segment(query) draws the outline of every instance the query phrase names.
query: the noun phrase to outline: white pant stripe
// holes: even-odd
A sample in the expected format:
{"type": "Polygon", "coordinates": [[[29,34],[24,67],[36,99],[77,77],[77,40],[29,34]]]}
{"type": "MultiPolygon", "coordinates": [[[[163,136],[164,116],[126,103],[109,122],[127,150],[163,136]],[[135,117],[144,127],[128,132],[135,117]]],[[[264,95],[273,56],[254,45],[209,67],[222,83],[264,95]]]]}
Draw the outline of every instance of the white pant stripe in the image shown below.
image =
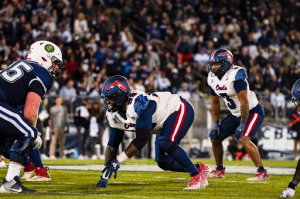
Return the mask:
{"type": "Polygon", "coordinates": [[[0,117],[5,120],[11,123],[12,124],[19,130],[24,134],[25,134],[26,137],[30,137],[28,136],[28,132],[23,129],[17,122],[10,118],[0,113],[0,117]]]}
{"type": "Polygon", "coordinates": [[[258,118],[258,114],[255,113],[254,116],[249,125],[246,133],[245,136],[248,136],[255,122],[258,118]]]}
{"type": "Polygon", "coordinates": [[[171,140],[172,141],[174,142],[175,140],[176,135],[178,134],[178,130],[181,124],[184,114],[185,110],[186,112],[185,108],[184,103],[181,102],[181,112],[179,117],[177,123],[175,130],[173,133],[171,140]]]}
{"type": "Polygon", "coordinates": [[[2,111],[7,114],[13,117],[21,123],[27,131],[28,132],[30,132],[31,135],[28,135],[28,133],[27,134],[27,136],[35,137],[34,132],[31,127],[28,126],[19,115],[9,110],[4,108],[5,107],[0,106],[0,111],[2,111]]]}

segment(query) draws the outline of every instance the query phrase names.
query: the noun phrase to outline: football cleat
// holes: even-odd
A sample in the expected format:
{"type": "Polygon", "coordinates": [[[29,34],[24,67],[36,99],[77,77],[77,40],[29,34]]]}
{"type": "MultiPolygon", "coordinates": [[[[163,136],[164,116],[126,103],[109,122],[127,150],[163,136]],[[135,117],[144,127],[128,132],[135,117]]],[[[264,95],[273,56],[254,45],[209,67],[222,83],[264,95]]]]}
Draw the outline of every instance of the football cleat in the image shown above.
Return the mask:
{"type": "Polygon", "coordinates": [[[196,190],[204,188],[208,185],[208,182],[206,178],[202,172],[199,172],[199,174],[192,176],[191,176],[192,178],[187,188],[184,188],[184,190],[196,190]]]}
{"type": "Polygon", "coordinates": [[[36,167],[36,175],[32,178],[25,180],[28,181],[51,181],[51,177],[48,172],[49,168],[47,167],[42,168],[40,167],[36,167]]]}
{"type": "Polygon", "coordinates": [[[24,165],[24,171],[20,178],[21,179],[27,179],[31,178],[32,174],[34,173],[36,169],[32,162],[30,162],[29,165],[24,165]]]}
{"type": "Polygon", "coordinates": [[[3,159],[1,157],[0,159],[0,168],[6,168],[6,165],[3,159]]]}
{"type": "Polygon", "coordinates": [[[254,177],[246,179],[249,181],[264,181],[269,180],[268,177],[267,170],[263,171],[258,172],[260,171],[258,171],[256,175],[254,177]]]}
{"type": "Polygon", "coordinates": [[[216,169],[211,172],[209,176],[209,178],[225,178],[225,166],[222,170],[218,170],[216,169]]]}
{"type": "Polygon", "coordinates": [[[282,193],[280,197],[281,198],[293,198],[294,194],[295,194],[295,190],[290,188],[286,188],[282,193]]]}
{"type": "Polygon", "coordinates": [[[199,166],[199,171],[203,173],[206,178],[208,177],[211,171],[211,168],[207,165],[205,165],[200,162],[201,163],[197,163],[199,166]]]}
{"type": "Polygon", "coordinates": [[[28,189],[29,188],[24,187],[18,176],[15,176],[13,180],[8,181],[5,179],[3,179],[3,182],[0,188],[0,193],[37,193],[37,191],[28,189]]]}

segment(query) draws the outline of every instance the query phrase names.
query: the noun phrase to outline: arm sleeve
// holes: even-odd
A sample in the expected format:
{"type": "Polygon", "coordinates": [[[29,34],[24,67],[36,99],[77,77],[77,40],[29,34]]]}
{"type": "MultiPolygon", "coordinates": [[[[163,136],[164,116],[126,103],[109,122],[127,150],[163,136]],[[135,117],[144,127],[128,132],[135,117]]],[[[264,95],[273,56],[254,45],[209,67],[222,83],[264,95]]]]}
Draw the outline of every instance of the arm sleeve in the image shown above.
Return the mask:
{"type": "Polygon", "coordinates": [[[247,90],[247,84],[246,80],[238,80],[240,81],[236,81],[234,82],[234,86],[236,93],[238,93],[243,90],[247,90]]]}
{"type": "Polygon", "coordinates": [[[39,80],[35,79],[34,80],[30,82],[29,87],[29,92],[33,92],[37,94],[42,98],[47,91],[47,90],[39,80]]]}
{"type": "Polygon", "coordinates": [[[214,96],[218,96],[212,88],[210,86],[210,95],[214,96]]]}
{"type": "Polygon", "coordinates": [[[113,147],[118,148],[122,140],[124,135],[124,131],[114,128],[111,128],[111,131],[109,140],[108,145],[113,147]]]}
{"type": "Polygon", "coordinates": [[[148,97],[147,99],[147,96],[145,96],[141,94],[138,96],[137,96],[134,102],[134,110],[139,117],[147,108],[149,103],[148,97]]]}
{"type": "Polygon", "coordinates": [[[142,129],[151,130],[152,126],[152,115],[155,113],[156,109],[156,102],[151,100],[149,101],[148,102],[148,106],[144,109],[142,114],[141,114],[137,120],[136,125],[136,129],[142,129]]]}

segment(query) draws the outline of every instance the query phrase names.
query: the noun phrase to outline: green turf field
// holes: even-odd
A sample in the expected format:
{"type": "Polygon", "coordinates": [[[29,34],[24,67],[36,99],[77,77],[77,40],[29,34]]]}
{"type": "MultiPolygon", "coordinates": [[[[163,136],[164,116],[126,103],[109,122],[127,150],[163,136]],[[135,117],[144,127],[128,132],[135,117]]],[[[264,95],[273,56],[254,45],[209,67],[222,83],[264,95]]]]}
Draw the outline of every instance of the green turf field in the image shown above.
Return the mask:
{"type": "MultiPolygon", "coordinates": [[[[71,165],[92,164],[104,164],[104,160],[87,160],[67,159],[59,159],[55,160],[43,160],[44,164],[51,164],[66,165],[64,164],[71,165]]],[[[263,160],[263,162],[264,166],[281,167],[291,167],[295,168],[297,164],[297,161],[279,161],[267,160],[263,160]]],[[[157,163],[153,160],[145,159],[129,159],[131,160],[127,160],[124,164],[155,164],[157,163]]],[[[253,162],[251,161],[224,161],[224,165],[238,165],[249,166],[253,166],[253,162]]],[[[193,163],[200,162],[201,162],[205,164],[213,165],[215,164],[214,160],[210,159],[192,159],[193,163]]]]}
{"type": "MultiPolygon", "coordinates": [[[[32,195],[23,194],[22,198],[31,198],[29,199],[42,198],[57,198],[61,199],[68,198],[112,198],[116,199],[125,198],[160,198],[165,199],[178,198],[182,199],[201,198],[210,199],[239,198],[273,199],[278,197],[282,191],[288,184],[291,179],[291,176],[271,176],[269,182],[250,183],[245,180],[252,175],[241,175],[231,174],[227,175],[225,179],[209,179],[209,185],[205,188],[201,190],[185,191],[183,189],[191,178],[186,174],[182,173],[160,172],[119,172],[117,179],[111,179],[107,188],[94,188],[99,178],[99,172],[85,171],[70,171],[52,170],[51,173],[53,181],[49,182],[24,182],[24,185],[30,188],[38,190],[40,193],[32,195]]],[[[1,194],[0,198],[21,198],[20,194],[1,194]]],[[[0,175],[5,176],[6,170],[1,169],[0,175]]],[[[297,192],[295,198],[300,197],[297,192]]]]}
{"type": "MultiPolygon", "coordinates": [[[[18,194],[1,194],[0,198],[26,198],[30,199],[41,198],[57,198],[61,199],[70,198],[112,198],[116,199],[125,198],[139,198],[143,199],[152,198],[170,199],[172,198],[185,199],[183,198],[191,199],[195,198],[212,199],[239,199],[244,198],[267,199],[279,198],[281,192],[285,189],[293,176],[287,176],[271,175],[269,181],[265,182],[257,182],[255,183],[246,181],[246,179],[254,175],[228,174],[225,179],[209,179],[209,185],[205,188],[200,190],[188,191],[183,190],[188,184],[190,177],[185,173],[163,172],[129,172],[119,171],[117,179],[110,179],[109,183],[107,188],[94,188],[100,177],[101,172],[93,171],[88,171],[70,170],[66,171],[60,170],[49,170],[52,177],[52,182],[24,182],[24,185],[31,189],[35,189],[40,193],[31,195],[23,194],[22,196],[18,194]]],[[[81,160],[52,160],[43,162],[51,168],[51,164],[69,164],[71,165],[104,163],[103,161],[81,160]]],[[[296,161],[264,161],[265,166],[288,167],[296,167],[296,161]]],[[[155,162],[151,160],[129,160],[127,164],[154,164],[155,162]]],[[[232,161],[224,163],[227,165],[252,165],[252,161],[232,161]]],[[[0,179],[5,177],[7,169],[0,169],[0,179]]],[[[207,164],[214,164],[213,160],[199,160],[207,164]]],[[[300,198],[300,193],[296,193],[295,198],[300,198]]]]}

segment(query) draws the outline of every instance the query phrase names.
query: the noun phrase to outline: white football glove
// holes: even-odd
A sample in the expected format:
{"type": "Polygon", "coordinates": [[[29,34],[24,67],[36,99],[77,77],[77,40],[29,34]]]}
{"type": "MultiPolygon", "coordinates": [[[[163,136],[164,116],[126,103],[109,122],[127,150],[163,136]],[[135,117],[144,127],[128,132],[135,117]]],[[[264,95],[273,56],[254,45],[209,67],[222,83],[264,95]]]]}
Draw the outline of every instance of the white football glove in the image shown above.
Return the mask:
{"type": "Polygon", "coordinates": [[[42,134],[39,132],[37,137],[34,142],[34,145],[33,149],[39,149],[40,148],[42,144],[42,140],[40,136],[42,134]]]}
{"type": "Polygon", "coordinates": [[[294,190],[290,188],[286,188],[282,193],[280,197],[281,198],[293,198],[294,194],[295,194],[295,190],[294,190]]]}

